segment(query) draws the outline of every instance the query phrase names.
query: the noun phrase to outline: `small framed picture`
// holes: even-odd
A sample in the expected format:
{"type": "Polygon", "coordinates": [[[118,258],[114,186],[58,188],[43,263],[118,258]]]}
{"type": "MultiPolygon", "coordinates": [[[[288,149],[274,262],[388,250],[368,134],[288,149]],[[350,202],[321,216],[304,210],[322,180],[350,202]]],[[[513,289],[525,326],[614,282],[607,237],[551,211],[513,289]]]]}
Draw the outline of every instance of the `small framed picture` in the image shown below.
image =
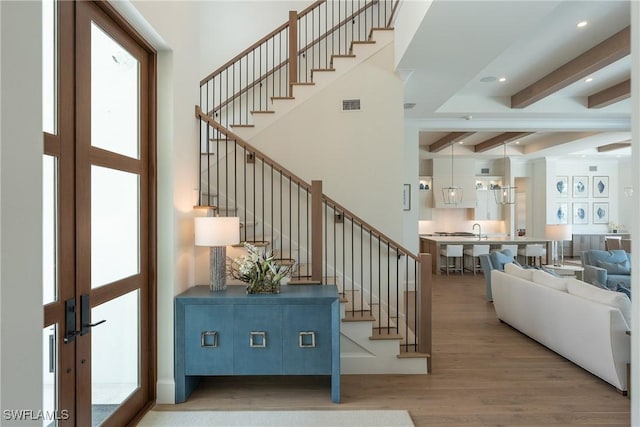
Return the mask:
{"type": "Polygon", "coordinates": [[[609,224],[609,203],[605,202],[593,202],[593,224],[609,224]]]}
{"type": "Polygon", "coordinates": [[[573,224],[589,224],[588,207],[588,203],[584,203],[580,202],[581,203],[573,203],[573,224]]]}
{"type": "Polygon", "coordinates": [[[609,176],[593,176],[593,198],[605,198],[609,197],[609,176]]]}
{"type": "Polygon", "coordinates": [[[582,197],[586,198],[589,194],[588,188],[589,180],[587,176],[573,176],[573,190],[572,194],[574,198],[578,198],[582,197]]]}
{"type": "Polygon", "coordinates": [[[555,181],[554,188],[553,190],[555,195],[558,197],[567,197],[568,195],[568,176],[557,176],[555,181]]]}
{"type": "Polygon", "coordinates": [[[409,184],[404,184],[403,189],[403,211],[407,211],[411,210],[411,185],[409,184]]]}
{"type": "Polygon", "coordinates": [[[555,211],[555,215],[557,222],[557,224],[568,224],[568,203],[557,203],[556,206],[555,211]]]}

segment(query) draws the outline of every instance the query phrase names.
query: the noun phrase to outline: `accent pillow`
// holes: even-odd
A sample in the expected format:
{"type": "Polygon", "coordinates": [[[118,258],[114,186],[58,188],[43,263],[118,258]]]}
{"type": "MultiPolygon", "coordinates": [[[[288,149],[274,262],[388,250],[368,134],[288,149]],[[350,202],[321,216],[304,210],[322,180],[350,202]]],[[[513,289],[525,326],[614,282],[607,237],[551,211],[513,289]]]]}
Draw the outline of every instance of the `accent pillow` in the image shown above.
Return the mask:
{"type": "Polygon", "coordinates": [[[512,263],[514,262],[514,257],[510,250],[506,249],[502,251],[495,251],[490,253],[490,257],[491,263],[494,269],[496,269],[500,271],[504,271],[505,264],[512,263]]]}
{"type": "Polygon", "coordinates": [[[565,279],[555,276],[543,270],[532,270],[532,279],[534,283],[540,284],[557,290],[567,292],[567,285],[565,279]]]}
{"type": "Polygon", "coordinates": [[[532,274],[534,270],[525,269],[516,265],[512,263],[504,264],[504,269],[505,273],[527,280],[532,281],[532,274]]]}
{"type": "Polygon", "coordinates": [[[620,283],[618,283],[616,287],[616,292],[620,292],[626,294],[631,300],[631,290],[620,283]]]}
{"type": "Polygon", "coordinates": [[[628,296],[622,292],[610,291],[594,286],[576,279],[566,279],[568,293],[596,302],[620,309],[623,316],[629,326],[631,325],[631,302],[628,296]]]}
{"type": "Polygon", "coordinates": [[[613,262],[597,261],[598,266],[607,270],[608,274],[630,274],[631,266],[629,260],[624,261],[619,263],[613,262]]]}

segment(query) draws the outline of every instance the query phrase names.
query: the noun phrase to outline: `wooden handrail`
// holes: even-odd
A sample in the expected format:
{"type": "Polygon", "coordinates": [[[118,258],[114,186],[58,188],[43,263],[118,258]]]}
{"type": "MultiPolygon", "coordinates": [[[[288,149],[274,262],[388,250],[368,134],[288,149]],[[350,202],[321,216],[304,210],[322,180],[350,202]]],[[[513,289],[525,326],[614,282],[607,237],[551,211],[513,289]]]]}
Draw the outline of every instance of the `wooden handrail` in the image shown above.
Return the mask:
{"type": "Polygon", "coordinates": [[[256,48],[270,38],[274,37],[277,34],[288,27],[288,22],[286,22],[253,44],[248,48],[243,51],[211,73],[200,81],[200,85],[201,87],[217,74],[219,74],[238,60],[247,55],[256,48]]]}
{"type": "Polygon", "coordinates": [[[311,185],[307,183],[301,178],[296,175],[292,172],[278,164],[277,162],[264,153],[245,142],[242,138],[218,123],[202,111],[199,105],[195,105],[195,113],[196,117],[204,121],[209,125],[224,134],[230,139],[234,140],[238,145],[270,165],[270,167],[286,176],[294,183],[308,191],[311,192],[311,185]]]}
{"type": "Polygon", "coordinates": [[[332,199],[325,195],[324,198],[326,203],[331,205],[335,209],[340,211],[344,216],[349,218],[353,221],[358,222],[361,226],[366,228],[368,232],[377,236],[380,240],[384,241],[399,252],[401,252],[419,262],[418,256],[394,241],[394,240],[382,233],[362,219],[332,199]]]}
{"type": "MultiPolygon", "coordinates": [[[[202,111],[199,105],[195,105],[195,116],[235,141],[240,146],[264,161],[272,168],[286,176],[293,182],[308,191],[312,192],[312,186],[295,174],[282,166],[277,162],[264,153],[247,143],[242,138],[218,123],[202,111]]],[[[335,209],[340,211],[344,215],[352,220],[357,222],[368,231],[387,243],[396,250],[419,262],[419,257],[393,240],[393,239],[380,232],[374,227],[340,204],[327,196],[323,195],[324,201],[335,209]]]]}
{"type": "MultiPolygon", "coordinates": [[[[200,87],[205,84],[214,76],[230,66],[235,62],[248,54],[264,42],[278,34],[289,26],[289,22],[287,21],[268,34],[263,37],[230,60],[218,68],[200,81],[200,87]]],[[[302,17],[321,4],[326,2],[326,0],[319,0],[298,14],[298,18],[302,17]]]]}
{"type": "Polygon", "coordinates": [[[372,7],[379,2],[376,0],[364,6],[350,16],[346,18],[342,21],[335,25],[332,29],[328,30],[325,34],[314,41],[303,47],[298,51],[298,55],[304,52],[320,42],[336,31],[341,27],[350,21],[356,16],[367,10],[370,7],[372,7]]]}
{"type": "Polygon", "coordinates": [[[299,18],[303,17],[309,13],[318,6],[327,1],[325,0],[318,0],[306,8],[299,12],[298,17],[299,18]]]}

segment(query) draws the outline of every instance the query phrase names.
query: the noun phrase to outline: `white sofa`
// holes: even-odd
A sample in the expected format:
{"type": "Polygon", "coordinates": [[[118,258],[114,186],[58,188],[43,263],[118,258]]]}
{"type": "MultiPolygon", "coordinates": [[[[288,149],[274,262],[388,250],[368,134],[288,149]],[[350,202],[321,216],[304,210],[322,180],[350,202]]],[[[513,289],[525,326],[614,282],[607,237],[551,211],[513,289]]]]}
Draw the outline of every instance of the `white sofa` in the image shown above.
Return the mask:
{"type": "Polygon", "coordinates": [[[507,264],[504,272],[496,270],[491,271],[491,282],[495,311],[499,319],[607,382],[623,392],[627,390],[627,365],[630,361],[630,336],[625,332],[630,331],[631,303],[627,295],[602,289],[576,279],[558,278],[541,270],[523,269],[513,264],[507,264]]]}

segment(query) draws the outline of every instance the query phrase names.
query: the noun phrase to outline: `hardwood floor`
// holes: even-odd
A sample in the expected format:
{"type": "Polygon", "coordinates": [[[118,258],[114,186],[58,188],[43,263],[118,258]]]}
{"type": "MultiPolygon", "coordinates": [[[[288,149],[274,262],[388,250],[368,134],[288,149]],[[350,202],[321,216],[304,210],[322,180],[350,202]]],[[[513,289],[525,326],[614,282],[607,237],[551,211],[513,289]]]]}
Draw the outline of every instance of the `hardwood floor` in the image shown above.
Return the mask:
{"type": "Polygon", "coordinates": [[[630,425],[630,401],[608,384],[497,320],[492,305],[484,299],[484,276],[450,276],[435,276],[433,296],[433,372],[429,375],[342,375],[342,403],[338,405],[330,403],[329,381],[325,378],[290,377],[212,378],[204,380],[186,403],[178,405],[157,405],[156,410],[238,410],[277,409],[281,410],[328,409],[408,409],[416,426],[513,426],[630,425]]]}

